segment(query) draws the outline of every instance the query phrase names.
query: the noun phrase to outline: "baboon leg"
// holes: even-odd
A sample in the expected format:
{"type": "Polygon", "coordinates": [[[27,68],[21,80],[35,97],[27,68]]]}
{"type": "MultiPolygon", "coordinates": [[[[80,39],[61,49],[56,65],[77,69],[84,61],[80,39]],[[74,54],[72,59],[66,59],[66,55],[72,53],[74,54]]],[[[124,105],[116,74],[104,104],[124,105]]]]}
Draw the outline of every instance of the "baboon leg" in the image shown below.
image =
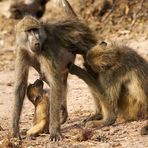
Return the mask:
{"type": "Polygon", "coordinates": [[[15,79],[15,94],[14,94],[15,96],[13,112],[12,121],[12,133],[13,137],[17,137],[20,138],[19,131],[19,124],[20,116],[22,109],[24,99],[27,87],[28,71],[28,66],[24,65],[24,60],[21,59],[21,57],[17,57],[16,61],[15,70],[16,68],[15,74],[16,78],[15,79]]]}
{"type": "Polygon", "coordinates": [[[62,94],[63,92],[62,97],[61,105],[60,112],[60,123],[62,124],[66,122],[68,116],[67,105],[67,98],[66,100],[67,96],[67,80],[68,74],[65,74],[63,78],[63,89],[62,94]]]}
{"type": "Polygon", "coordinates": [[[37,124],[27,131],[27,136],[37,136],[38,134],[43,132],[46,125],[46,120],[43,120],[37,124]]]}
{"type": "Polygon", "coordinates": [[[60,114],[61,100],[63,84],[63,82],[61,78],[57,72],[54,72],[56,71],[52,69],[51,71],[46,71],[45,76],[47,79],[48,84],[51,88],[50,101],[50,118],[49,116],[50,124],[50,137],[51,141],[58,141],[62,139],[62,136],[60,130],[61,126],[60,125],[60,114]],[[51,74],[50,76],[52,77],[49,77],[49,75],[50,73],[51,74]]]}
{"type": "MultiPolygon", "coordinates": [[[[99,83],[100,82],[96,83],[96,80],[88,73],[83,69],[73,64],[71,64],[70,66],[69,64],[69,69],[70,73],[77,75],[78,77],[85,81],[88,86],[91,87],[91,88],[98,97],[99,100],[101,104],[102,109],[103,119],[99,121],[91,121],[87,124],[90,124],[94,126],[96,126],[101,123],[101,124],[105,125],[109,125],[114,123],[116,119],[116,110],[115,110],[117,107],[117,100],[114,98],[118,98],[115,94],[117,92],[114,92],[112,91],[118,89],[116,88],[117,89],[110,87],[110,90],[106,91],[109,92],[115,93],[114,94],[107,94],[105,95],[103,90],[99,84],[99,83]],[[108,97],[109,95],[110,97],[110,98],[108,97]]],[[[115,87],[114,85],[113,87],[115,87]]]]}
{"type": "Polygon", "coordinates": [[[115,106],[110,103],[105,102],[107,103],[102,102],[104,103],[101,102],[102,109],[103,119],[99,120],[88,121],[85,125],[86,128],[89,128],[103,126],[107,126],[113,124],[116,120],[116,112],[114,110],[115,106]]]}
{"type": "Polygon", "coordinates": [[[98,96],[102,96],[103,98],[103,95],[102,95],[104,92],[101,86],[97,83],[95,82],[98,81],[94,79],[88,72],[74,64],[70,63],[68,66],[69,70],[70,73],[75,75],[77,76],[85,82],[86,82],[86,83],[91,89],[96,94],[98,94],[98,96]]]}
{"type": "Polygon", "coordinates": [[[92,89],[91,91],[94,99],[95,109],[95,114],[92,115],[83,120],[84,124],[85,123],[92,120],[99,120],[103,118],[102,113],[102,111],[100,101],[98,97],[93,91],[92,89]]]}
{"type": "Polygon", "coordinates": [[[127,100],[128,98],[128,104],[127,109],[128,107],[128,113],[126,115],[125,119],[129,121],[136,120],[142,118],[146,118],[147,116],[147,103],[144,103],[148,101],[147,100],[146,94],[144,90],[145,89],[142,89],[140,84],[136,76],[137,75],[132,75],[131,81],[128,85],[129,93],[127,100]]]}
{"type": "Polygon", "coordinates": [[[101,104],[100,104],[100,101],[98,97],[93,91],[92,94],[94,98],[94,102],[95,102],[96,113],[95,111],[96,119],[100,120],[102,118],[102,109],[101,109],[101,104]],[[98,118],[99,118],[99,119],[98,118]]]}

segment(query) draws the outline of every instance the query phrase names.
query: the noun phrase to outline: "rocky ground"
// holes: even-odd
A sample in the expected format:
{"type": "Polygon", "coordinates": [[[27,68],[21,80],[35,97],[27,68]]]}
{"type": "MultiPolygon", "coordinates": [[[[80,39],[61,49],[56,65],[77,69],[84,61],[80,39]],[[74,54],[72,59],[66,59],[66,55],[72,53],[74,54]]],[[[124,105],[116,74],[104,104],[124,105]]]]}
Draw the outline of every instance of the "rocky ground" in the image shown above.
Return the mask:
{"type": "MultiPolygon", "coordinates": [[[[116,147],[121,148],[148,148],[148,136],[140,136],[140,128],[148,122],[144,120],[125,123],[123,119],[118,119],[114,125],[97,129],[89,129],[91,130],[84,129],[82,121],[87,117],[94,113],[93,99],[86,84],[75,76],[69,75],[68,82],[69,86],[67,99],[69,116],[67,122],[62,127],[62,132],[64,136],[64,140],[56,143],[49,142],[49,135],[43,134],[38,137],[34,140],[27,140],[24,135],[25,131],[31,127],[33,123],[33,117],[34,107],[26,98],[25,101],[20,124],[23,140],[19,141],[10,137],[10,127],[13,103],[14,68],[15,54],[15,25],[18,20],[9,19],[6,17],[9,4],[9,1],[5,0],[0,2],[0,79],[1,77],[0,84],[0,148],[31,148],[35,147],[38,148],[50,147],[69,148],[93,147],[108,148],[116,147]],[[84,139],[87,134],[88,140],[84,139]]],[[[135,0],[134,2],[123,0],[115,1],[110,1],[110,7],[104,10],[104,14],[101,13],[100,3],[98,1],[90,0],[74,0],[76,1],[69,0],[79,17],[88,23],[98,36],[98,38],[105,38],[112,39],[120,43],[129,45],[145,58],[148,59],[148,10],[148,2],[146,1],[135,0]]],[[[47,5],[47,10],[42,20],[45,21],[49,21],[52,19],[59,19],[63,16],[61,10],[55,7],[53,0],[50,0],[47,5]]],[[[38,78],[38,74],[32,68],[28,79],[30,83],[38,78]]],[[[82,60],[80,56],[78,56],[76,62],[78,65],[82,65],[82,60]]]]}

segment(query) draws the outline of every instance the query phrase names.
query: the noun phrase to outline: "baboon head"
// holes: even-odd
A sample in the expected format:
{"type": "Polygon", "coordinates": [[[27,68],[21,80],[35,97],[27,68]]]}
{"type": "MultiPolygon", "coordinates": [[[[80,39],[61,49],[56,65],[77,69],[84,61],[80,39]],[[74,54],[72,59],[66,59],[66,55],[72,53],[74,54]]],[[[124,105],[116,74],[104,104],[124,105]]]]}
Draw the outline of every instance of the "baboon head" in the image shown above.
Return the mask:
{"type": "Polygon", "coordinates": [[[32,52],[39,53],[41,51],[42,47],[43,44],[46,38],[46,35],[43,27],[41,22],[39,21],[35,18],[31,16],[27,16],[23,18],[16,26],[16,40],[17,44],[27,50],[31,50],[32,52]]]}
{"type": "Polygon", "coordinates": [[[43,85],[44,85],[42,80],[37,79],[34,83],[29,85],[27,89],[27,96],[28,98],[34,105],[38,103],[38,101],[39,103],[42,98],[43,90],[43,85]]]}
{"type": "Polygon", "coordinates": [[[93,70],[97,72],[97,71],[101,71],[114,69],[118,67],[120,64],[120,53],[116,47],[117,46],[112,44],[114,43],[109,43],[105,41],[101,41],[100,43],[95,46],[90,50],[89,50],[87,54],[87,58],[86,58],[88,63],[92,68],[93,70]]]}

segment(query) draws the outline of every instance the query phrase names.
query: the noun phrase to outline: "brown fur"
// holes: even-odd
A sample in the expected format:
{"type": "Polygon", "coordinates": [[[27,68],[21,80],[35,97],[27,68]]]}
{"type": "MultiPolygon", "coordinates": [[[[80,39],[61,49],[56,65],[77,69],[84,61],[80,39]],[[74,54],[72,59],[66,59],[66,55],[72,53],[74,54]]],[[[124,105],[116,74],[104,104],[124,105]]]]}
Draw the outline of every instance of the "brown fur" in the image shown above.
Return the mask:
{"type": "Polygon", "coordinates": [[[27,95],[29,100],[34,104],[35,108],[34,117],[35,115],[34,120],[34,126],[30,129],[27,131],[27,136],[36,136],[41,133],[48,133],[49,131],[49,105],[50,107],[49,102],[49,93],[44,90],[43,87],[43,82],[40,80],[36,80],[34,83],[29,85],[27,89],[27,95]]]}
{"type": "Polygon", "coordinates": [[[125,46],[118,46],[111,44],[113,45],[97,45],[93,48],[87,52],[86,60],[88,64],[91,68],[98,76],[96,77],[92,77],[91,73],[88,73],[84,70],[72,64],[70,68],[70,73],[75,74],[86,82],[97,97],[95,98],[96,102],[96,107],[98,104],[98,108],[101,104],[101,109],[103,116],[103,120],[96,120],[88,122],[86,126],[89,127],[101,125],[108,125],[113,124],[116,120],[118,114],[122,115],[126,120],[136,120],[140,118],[146,118],[148,109],[148,92],[147,88],[148,84],[148,63],[139,55],[131,49],[125,46]]]}
{"type": "Polygon", "coordinates": [[[11,17],[15,19],[21,19],[26,15],[30,15],[34,16],[38,18],[41,18],[43,15],[45,11],[45,6],[48,0],[35,0],[34,2],[30,4],[26,4],[23,2],[18,2],[12,3],[12,6],[11,4],[10,9],[11,17]]]}
{"type": "Polygon", "coordinates": [[[16,59],[16,64],[15,68],[16,72],[15,85],[15,100],[13,116],[13,136],[19,136],[19,121],[26,89],[28,76],[29,66],[33,66],[37,70],[41,76],[47,83],[51,87],[50,110],[50,140],[60,140],[61,136],[60,127],[60,110],[61,106],[64,107],[65,118],[67,118],[66,93],[67,85],[67,77],[68,73],[67,64],[70,62],[74,62],[75,57],[72,53],[68,52],[68,49],[73,49],[75,48],[82,49],[82,52],[86,52],[89,49],[96,44],[96,39],[92,33],[92,32],[85,24],[80,21],[76,20],[66,20],[55,22],[51,22],[47,24],[43,24],[34,18],[30,16],[26,16],[20,21],[16,27],[17,54],[16,59]]]}

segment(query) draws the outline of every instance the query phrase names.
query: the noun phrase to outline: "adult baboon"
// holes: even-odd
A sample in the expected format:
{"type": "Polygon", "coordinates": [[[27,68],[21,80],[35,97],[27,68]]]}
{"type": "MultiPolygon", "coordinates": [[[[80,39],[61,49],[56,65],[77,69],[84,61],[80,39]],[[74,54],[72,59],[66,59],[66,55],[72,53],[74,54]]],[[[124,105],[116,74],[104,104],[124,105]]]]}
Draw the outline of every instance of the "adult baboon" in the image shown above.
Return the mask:
{"type": "Polygon", "coordinates": [[[24,2],[13,2],[11,6],[10,5],[10,9],[11,17],[15,19],[21,19],[26,15],[30,15],[34,16],[38,18],[41,18],[43,15],[45,11],[45,6],[48,1],[49,0],[34,0],[33,2],[29,4],[25,4],[24,2]]]}
{"type": "Polygon", "coordinates": [[[59,140],[61,137],[60,126],[59,111],[62,105],[64,107],[67,115],[66,100],[67,77],[68,73],[67,64],[74,61],[75,57],[72,53],[68,52],[68,49],[74,49],[76,48],[83,49],[82,51],[88,50],[95,45],[97,41],[92,32],[85,24],[80,21],[74,19],[70,19],[56,22],[51,22],[47,24],[41,23],[35,18],[30,16],[26,16],[17,24],[16,28],[16,32],[17,52],[15,70],[16,70],[15,87],[15,102],[13,116],[13,136],[19,136],[19,127],[18,125],[22,108],[24,98],[27,86],[27,83],[29,67],[32,66],[36,69],[48,84],[51,88],[50,107],[50,140],[59,140]]]}
{"type": "Polygon", "coordinates": [[[136,120],[140,118],[144,118],[147,117],[148,105],[148,88],[147,90],[148,82],[148,64],[146,60],[145,60],[133,50],[125,46],[117,46],[112,44],[110,45],[102,44],[98,44],[87,52],[86,59],[87,63],[97,75],[97,78],[94,78],[91,74],[77,66],[71,63],[70,69],[70,73],[74,74],[84,80],[95,94],[97,97],[95,98],[101,108],[103,116],[103,120],[96,120],[87,122],[86,125],[88,127],[93,127],[101,125],[108,125],[113,124],[116,120],[118,114],[122,115],[126,120],[136,120]]]}
{"type": "Polygon", "coordinates": [[[43,88],[43,81],[38,79],[34,82],[34,83],[29,85],[27,88],[27,95],[28,99],[32,102],[35,107],[34,118],[34,126],[30,129],[27,132],[27,136],[37,136],[39,134],[44,133],[48,133],[49,131],[49,100],[49,92],[45,91],[43,88]]]}

